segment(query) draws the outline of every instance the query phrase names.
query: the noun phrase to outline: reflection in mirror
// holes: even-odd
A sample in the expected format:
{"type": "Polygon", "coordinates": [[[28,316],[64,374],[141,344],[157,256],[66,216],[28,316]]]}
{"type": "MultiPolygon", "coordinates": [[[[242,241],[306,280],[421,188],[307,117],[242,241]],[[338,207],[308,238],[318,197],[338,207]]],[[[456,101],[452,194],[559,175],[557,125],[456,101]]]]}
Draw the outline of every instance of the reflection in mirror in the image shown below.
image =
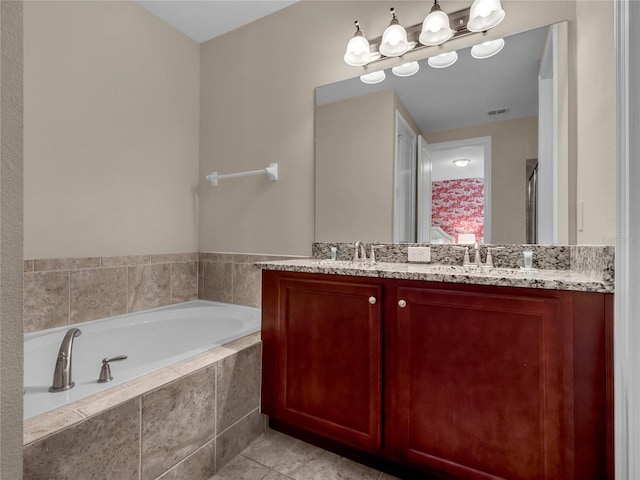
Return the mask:
{"type": "Polygon", "coordinates": [[[567,71],[562,50],[566,48],[566,24],[562,23],[506,37],[504,48],[495,56],[484,59],[472,58],[469,48],[458,51],[458,61],[448,68],[431,68],[425,59],[420,62],[420,70],[412,77],[397,77],[388,70],[385,81],[375,85],[365,84],[358,77],[318,88],[316,92],[316,241],[382,241],[460,242],[478,240],[487,243],[524,243],[533,237],[540,243],[566,242],[568,226],[560,212],[567,201],[568,186],[559,182],[567,163],[566,140],[567,130],[566,113],[567,71]],[[537,163],[535,183],[531,181],[531,167],[527,168],[527,161],[537,163]],[[531,224],[531,198],[536,198],[536,221],[531,224]],[[469,159],[466,167],[457,167],[453,160],[469,159]]]}

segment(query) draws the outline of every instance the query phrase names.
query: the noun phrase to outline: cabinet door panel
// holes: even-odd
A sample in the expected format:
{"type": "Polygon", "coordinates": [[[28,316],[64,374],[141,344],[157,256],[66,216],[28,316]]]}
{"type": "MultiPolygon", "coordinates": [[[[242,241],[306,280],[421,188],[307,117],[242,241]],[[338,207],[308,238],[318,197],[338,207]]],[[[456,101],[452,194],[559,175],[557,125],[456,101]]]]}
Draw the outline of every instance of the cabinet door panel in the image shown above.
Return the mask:
{"type": "Polygon", "coordinates": [[[280,281],[277,325],[278,333],[278,398],[275,415],[278,419],[346,443],[372,450],[379,450],[381,442],[381,302],[381,287],[377,285],[337,282],[284,279],[280,281]]]}
{"type": "Polygon", "coordinates": [[[399,308],[397,329],[399,353],[399,413],[400,451],[407,461],[435,468],[462,478],[506,478],[510,479],[565,478],[562,444],[564,431],[563,378],[565,374],[563,348],[563,326],[558,314],[559,302],[552,298],[534,298],[411,288],[399,288],[397,297],[406,301],[406,308],[399,308]]]}

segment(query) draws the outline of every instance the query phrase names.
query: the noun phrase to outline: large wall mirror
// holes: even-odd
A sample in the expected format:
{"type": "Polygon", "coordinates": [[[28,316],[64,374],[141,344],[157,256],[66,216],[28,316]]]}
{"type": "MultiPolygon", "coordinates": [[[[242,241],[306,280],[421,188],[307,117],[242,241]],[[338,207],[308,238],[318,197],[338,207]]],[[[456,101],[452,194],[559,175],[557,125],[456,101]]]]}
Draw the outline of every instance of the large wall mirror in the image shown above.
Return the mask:
{"type": "Polygon", "coordinates": [[[505,37],[504,49],[490,58],[480,59],[471,56],[470,48],[458,50],[458,61],[446,68],[434,68],[423,58],[418,73],[408,77],[398,77],[387,70],[385,80],[377,84],[365,84],[358,77],[318,88],[316,92],[316,241],[355,241],[459,243],[477,240],[487,243],[567,243],[568,223],[566,215],[568,201],[567,40],[567,26],[565,22],[505,37]]]}

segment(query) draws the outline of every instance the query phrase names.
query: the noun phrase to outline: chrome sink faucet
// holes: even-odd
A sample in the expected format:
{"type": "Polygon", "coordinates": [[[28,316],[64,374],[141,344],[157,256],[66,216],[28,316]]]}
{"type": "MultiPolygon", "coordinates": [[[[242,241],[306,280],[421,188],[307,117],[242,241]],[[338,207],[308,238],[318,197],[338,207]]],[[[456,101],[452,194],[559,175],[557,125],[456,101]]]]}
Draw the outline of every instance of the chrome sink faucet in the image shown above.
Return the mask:
{"type": "Polygon", "coordinates": [[[49,389],[50,392],[56,392],[65,391],[71,389],[75,384],[72,380],[72,357],[73,341],[75,337],[81,335],[80,329],[76,328],[71,328],[66,333],[61,343],[56,362],[53,377],[53,381],[52,385],[49,389]]]}

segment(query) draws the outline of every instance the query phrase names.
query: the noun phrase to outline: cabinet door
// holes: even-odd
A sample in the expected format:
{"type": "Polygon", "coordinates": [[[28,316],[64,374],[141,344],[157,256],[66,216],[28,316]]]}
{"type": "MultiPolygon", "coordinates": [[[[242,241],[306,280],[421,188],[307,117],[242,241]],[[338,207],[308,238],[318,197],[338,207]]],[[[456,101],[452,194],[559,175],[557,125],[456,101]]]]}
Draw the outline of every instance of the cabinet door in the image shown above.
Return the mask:
{"type": "Polygon", "coordinates": [[[372,451],[379,449],[381,442],[381,287],[377,285],[317,280],[285,279],[279,281],[279,299],[276,318],[277,372],[275,376],[275,409],[273,416],[277,419],[335,440],[372,451]]]}
{"type": "Polygon", "coordinates": [[[399,288],[397,314],[398,416],[399,454],[409,463],[428,467],[464,479],[549,479],[572,478],[565,459],[564,423],[571,413],[569,409],[571,390],[563,391],[563,379],[570,382],[569,355],[563,352],[563,336],[568,331],[562,319],[562,304],[559,299],[418,288],[399,288]]]}

